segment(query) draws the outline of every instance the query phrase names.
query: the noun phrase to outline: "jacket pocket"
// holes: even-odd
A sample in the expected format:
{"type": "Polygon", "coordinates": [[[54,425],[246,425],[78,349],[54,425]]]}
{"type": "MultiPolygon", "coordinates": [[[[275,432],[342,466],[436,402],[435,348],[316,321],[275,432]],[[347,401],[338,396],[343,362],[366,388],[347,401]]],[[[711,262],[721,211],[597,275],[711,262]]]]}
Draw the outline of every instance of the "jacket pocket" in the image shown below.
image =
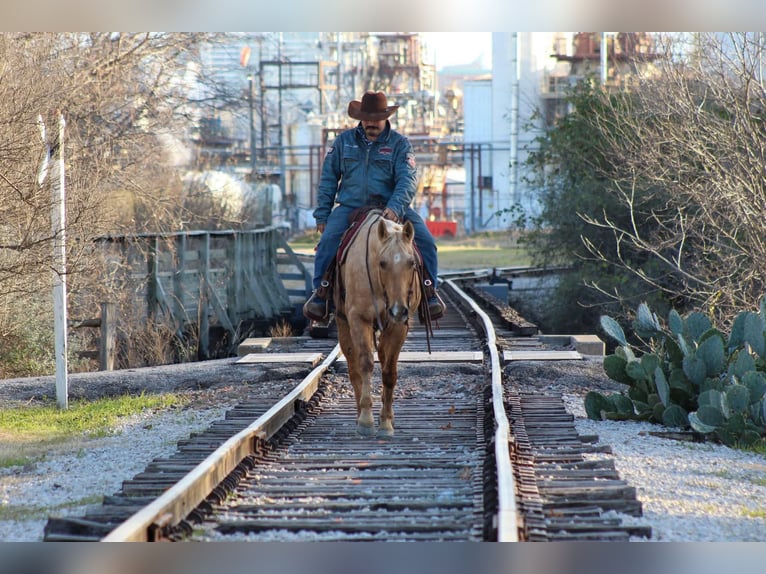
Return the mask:
{"type": "Polygon", "coordinates": [[[362,152],[360,148],[356,146],[344,145],[343,150],[343,156],[342,156],[344,167],[349,168],[355,168],[362,164],[361,163],[363,159],[362,152]]]}
{"type": "Polygon", "coordinates": [[[374,167],[376,173],[376,177],[383,180],[387,180],[393,177],[394,170],[393,166],[393,162],[391,158],[381,157],[378,156],[373,159],[372,163],[374,167]]]}

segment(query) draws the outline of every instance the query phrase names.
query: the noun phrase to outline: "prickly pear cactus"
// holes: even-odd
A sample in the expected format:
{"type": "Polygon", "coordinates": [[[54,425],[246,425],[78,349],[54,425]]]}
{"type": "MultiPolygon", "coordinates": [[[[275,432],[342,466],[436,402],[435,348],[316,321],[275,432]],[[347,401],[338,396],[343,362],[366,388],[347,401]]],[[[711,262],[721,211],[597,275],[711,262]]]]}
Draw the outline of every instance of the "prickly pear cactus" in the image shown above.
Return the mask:
{"type": "Polygon", "coordinates": [[[683,317],[671,309],[665,326],[645,303],[639,304],[632,326],[634,334],[648,342],[650,351],[640,354],[631,346],[621,325],[611,317],[601,316],[600,324],[605,333],[619,345],[613,354],[604,357],[604,369],[607,377],[627,386],[625,392],[606,395],[591,391],[585,398],[585,409],[589,418],[597,420],[643,420],[681,429],[691,429],[705,436],[732,446],[747,445],[763,441],[766,431],[766,297],[760,303],[758,312],[745,311],[736,317],[728,336],[716,329],[709,317],[694,311],[683,317]]]}

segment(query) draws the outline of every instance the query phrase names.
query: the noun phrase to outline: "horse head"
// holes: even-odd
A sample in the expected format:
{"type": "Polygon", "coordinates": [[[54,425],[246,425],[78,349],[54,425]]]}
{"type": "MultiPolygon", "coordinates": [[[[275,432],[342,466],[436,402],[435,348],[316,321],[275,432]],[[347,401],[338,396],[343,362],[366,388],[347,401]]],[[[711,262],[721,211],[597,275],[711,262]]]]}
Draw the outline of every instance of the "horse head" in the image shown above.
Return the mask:
{"type": "Polygon", "coordinates": [[[420,293],[417,272],[417,261],[414,243],[414,228],[411,222],[407,221],[402,225],[381,218],[377,225],[377,236],[379,243],[376,261],[380,286],[382,290],[385,303],[386,320],[402,323],[406,323],[412,313],[416,312],[420,299],[420,293]]]}

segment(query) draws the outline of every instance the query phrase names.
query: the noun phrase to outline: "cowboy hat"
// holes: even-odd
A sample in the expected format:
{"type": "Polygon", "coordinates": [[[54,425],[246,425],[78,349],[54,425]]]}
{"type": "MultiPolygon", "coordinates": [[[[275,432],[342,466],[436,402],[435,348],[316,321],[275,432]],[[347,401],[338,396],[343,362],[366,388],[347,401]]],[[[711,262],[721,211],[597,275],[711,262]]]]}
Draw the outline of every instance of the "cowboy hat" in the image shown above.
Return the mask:
{"type": "Polygon", "coordinates": [[[353,118],[359,120],[363,120],[376,121],[386,119],[392,115],[398,108],[398,105],[388,106],[386,96],[383,92],[377,92],[367,91],[360,101],[355,100],[350,102],[348,108],[348,115],[353,118]]]}

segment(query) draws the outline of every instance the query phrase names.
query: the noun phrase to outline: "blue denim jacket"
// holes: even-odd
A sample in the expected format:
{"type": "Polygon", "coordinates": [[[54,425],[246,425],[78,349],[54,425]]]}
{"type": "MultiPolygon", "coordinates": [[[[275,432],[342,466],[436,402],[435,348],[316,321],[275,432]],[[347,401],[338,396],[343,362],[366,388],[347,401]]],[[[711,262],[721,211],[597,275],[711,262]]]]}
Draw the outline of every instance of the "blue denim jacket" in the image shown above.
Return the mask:
{"type": "Polygon", "coordinates": [[[406,208],[411,204],[417,190],[417,173],[414,153],[408,139],[391,128],[388,120],[384,129],[373,143],[369,145],[360,122],[356,128],[343,132],[336,138],[324,159],[318,190],[318,207],[312,212],[317,223],[325,223],[335,203],[351,207],[360,207],[368,203],[372,196],[379,196],[384,205],[394,211],[401,219],[406,208]]]}

